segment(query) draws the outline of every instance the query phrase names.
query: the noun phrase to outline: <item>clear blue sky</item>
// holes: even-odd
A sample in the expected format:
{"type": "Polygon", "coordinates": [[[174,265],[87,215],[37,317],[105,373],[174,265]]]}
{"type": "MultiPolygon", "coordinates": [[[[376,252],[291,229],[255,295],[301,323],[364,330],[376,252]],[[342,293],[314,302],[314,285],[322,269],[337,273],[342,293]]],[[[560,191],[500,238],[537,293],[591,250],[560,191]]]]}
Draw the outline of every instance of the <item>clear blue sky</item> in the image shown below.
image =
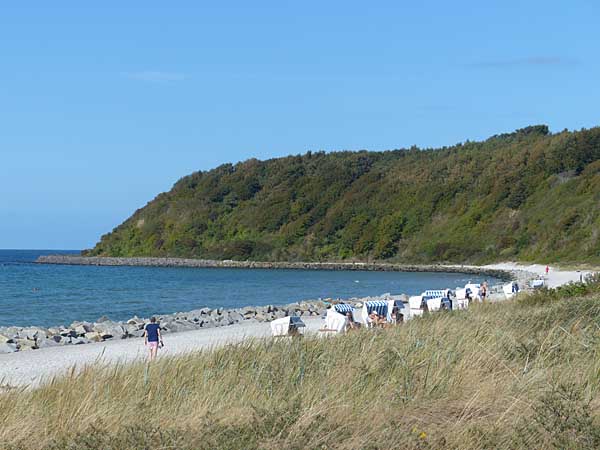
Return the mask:
{"type": "Polygon", "coordinates": [[[298,2],[103,1],[94,3],[57,1],[4,3],[0,12],[0,248],[86,248],[183,175],[227,162],[302,153],[309,150],[388,149],[411,146],[438,146],[482,138],[531,124],[546,123],[555,131],[599,125],[600,83],[600,7],[597,0],[546,1],[298,2]]]}

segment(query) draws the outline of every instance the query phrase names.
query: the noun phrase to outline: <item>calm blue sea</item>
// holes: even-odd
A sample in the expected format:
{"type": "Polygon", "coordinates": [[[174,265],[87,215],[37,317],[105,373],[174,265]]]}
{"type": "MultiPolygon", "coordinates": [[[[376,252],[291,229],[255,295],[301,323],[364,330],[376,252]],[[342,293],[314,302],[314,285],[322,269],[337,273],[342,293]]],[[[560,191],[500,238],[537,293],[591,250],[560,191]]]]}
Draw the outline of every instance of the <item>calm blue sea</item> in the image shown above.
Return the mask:
{"type": "Polygon", "coordinates": [[[135,315],[147,317],[153,314],[164,314],[190,310],[206,306],[232,308],[251,305],[284,304],[307,299],[328,298],[345,298],[392,293],[418,294],[426,289],[454,288],[465,284],[468,280],[483,281],[483,277],[457,274],[348,271],[312,271],[290,270],[109,267],[39,265],[32,263],[40,254],[77,253],[79,251],[0,250],[0,325],[32,325],[45,326],[69,324],[76,320],[95,320],[104,315],[114,320],[125,320],[135,315]]]}

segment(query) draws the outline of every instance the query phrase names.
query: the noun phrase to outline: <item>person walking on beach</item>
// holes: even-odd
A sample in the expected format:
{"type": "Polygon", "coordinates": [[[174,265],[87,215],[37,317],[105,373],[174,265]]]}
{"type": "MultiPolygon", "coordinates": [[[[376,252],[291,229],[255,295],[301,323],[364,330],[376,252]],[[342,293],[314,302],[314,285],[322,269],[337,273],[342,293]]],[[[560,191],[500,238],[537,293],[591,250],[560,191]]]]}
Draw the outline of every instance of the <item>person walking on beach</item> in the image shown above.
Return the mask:
{"type": "Polygon", "coordinates": [[[549,266],[547,265],[545,269],[546,276],[548,275],[549,271],[549,266]]]}
{"type": "Polygon", "coordinates": [[[487,281],[488,280],[484,281],[480,288],[480,293],[481,301],[484,302],[485,302],[488,292],[488,286],[487,281]]]}
{"type": "Polygon", "coordinates": [[[144,336],[145,340],[145,344],[149,349],[150,361],[155,360],[159,346],[159,341],[162,347],[162,336],[160,332],[160,325],[156,323],[156,318],[151,316],[150,323],[145,326],[144,336]]]}

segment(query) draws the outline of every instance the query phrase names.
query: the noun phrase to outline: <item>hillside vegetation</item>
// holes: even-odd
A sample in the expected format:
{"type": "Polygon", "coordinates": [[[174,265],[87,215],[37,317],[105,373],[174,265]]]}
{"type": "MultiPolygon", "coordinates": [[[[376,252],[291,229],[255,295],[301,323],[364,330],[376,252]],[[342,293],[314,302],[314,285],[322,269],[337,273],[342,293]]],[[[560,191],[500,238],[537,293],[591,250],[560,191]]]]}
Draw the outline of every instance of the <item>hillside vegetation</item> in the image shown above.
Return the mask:
{"type": "Polygon", "coordinates": [[[235,165],[227,164],[206,172],[196,172],[179,180],[169,192],[161,194],[107,235],[87,254],[118,256],[173,256],[217,259],[290,260],[340,260],[353,258],[363,260],[478,262],[509,259],[555,261],[600,262],[600,128],[550,134],[546,126],[532,126],[512,133],[494,136],[483,142],[470,142],[440,149],[410,149],[379,152],[320,152],[263,161],[252,159],[235,165]]]}
{"type": "Polygon", "coordinates": [[[388,449],[392,448],[413,449],[596,449],[600,447],[600,332],[600,286],[592,280],[589,285],[577,284],[504,303],[476,305],[467,311],[431,314],[392,329],[366,330],[328,339],[260,340],[231,345],[212,351],[175,358],[160,358],[153,364],[87,368],[82,374],[61,378],[32,391],[11,390],[0,394],[0,449],[92,450],[151,449],[388,449]]]}

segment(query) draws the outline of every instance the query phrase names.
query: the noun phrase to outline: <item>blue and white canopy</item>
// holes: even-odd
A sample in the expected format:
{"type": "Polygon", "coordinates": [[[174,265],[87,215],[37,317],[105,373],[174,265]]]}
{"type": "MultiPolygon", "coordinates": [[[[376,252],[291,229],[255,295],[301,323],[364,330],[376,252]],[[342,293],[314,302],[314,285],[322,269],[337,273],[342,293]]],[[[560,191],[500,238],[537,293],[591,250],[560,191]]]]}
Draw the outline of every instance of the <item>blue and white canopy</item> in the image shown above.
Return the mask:
{"type": "Polygon", "coordinates": [[[335,311],[339,313],[345,314],[348,312],[353,312],[354,308],[352,305],[348,304],[345,304],[341,303],[343,304],[338,304],[334,305],[335,311]]]}
{"type": "Polygon", "coordinates": [[[366,301],[365,305],[367,309],[367,314],[369,314],[373,311],[376,311],[377,314],[381,316],[386,316],[387,318],[388,306],[388,302],[384,301],[366,301]]]}
{"type": "Polygon", "coordinates": [[[428,298],[428,299],[433,298],[446,298],[447,296],[447,290],[427,290],[421,295],[428,298]]]}

